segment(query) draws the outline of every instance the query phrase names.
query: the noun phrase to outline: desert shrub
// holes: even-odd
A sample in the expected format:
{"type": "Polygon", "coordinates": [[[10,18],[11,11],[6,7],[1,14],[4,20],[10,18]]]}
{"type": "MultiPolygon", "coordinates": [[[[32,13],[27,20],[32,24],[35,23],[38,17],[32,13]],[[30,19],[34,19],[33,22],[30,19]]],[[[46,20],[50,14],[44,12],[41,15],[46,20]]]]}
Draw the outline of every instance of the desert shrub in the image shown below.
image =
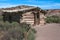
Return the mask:
{"type": "Polygon", "coordinates": [[[21,25],[21,28],[23,28],[23,31],[27,31],[28,33],[29,29],[31,29],[31,28],[30,24],[23,23],[19,24],[21,25]]]}
{"type": "Polygon", "coordinates": [[[4,20],[3,19],[3,16],[0,16],[0,21],[4,20]]]}
{"type": "Polygon", "coordinates": [[[23,34],[22,32],[13,30],[14,31],[9,31],[11,32],[7,31],[9,32],[5,34],[1,39],[2,40],[23,40],[24,36],[24,32],[23,34]]]}
{"type": "Polygon", "coordinates": [[[52,15],[54,16],[49,16],[45,19],[47,23],[60,23],[60,18],[57,16],[56,16],[52,15]]]}
{"type": "Polygon", "coordinates": [[[20,24],[16,22],[10,23],[7,21],[5,22],[0,22],[0,30],[2,30],[6,32],[7,32],[4,36],[3,38],[2,36],[2,40],[23,40],[25,38],[24,33],[29,31],[30,28],[32,30],[29,32],[28,39],[29,40],[29,39],[32,40],[34,39],[34,31],[33,33],[34,28],[33,31],[31,27],[29,24],[23,23],[20,24]]]}
{"type": "Polygon", "coordinates": [[[35,40],[35,34],[32,30],[29,32],[28,39],[29,40],[35,40]]]}
{"type": "Polygon", "coordinates": [[[18,23],[15,22],[11,24],[12,23],[7,22],[5,23],[0,24],[0,29],[1,27],[0,31],[1,30],[8,32],[2,39],[3,40],[9,40],[7,39],[12,40],[23,40],[24,36],[23,34],[25,33],[22,31],[24,29],[22,28],[21,27],[18,23]]]}
{"type": "Polygon", "coordinates": [[[36,33],[37,32],[34,28],[30,30],[32,30],[32,32],[36,33]]]}

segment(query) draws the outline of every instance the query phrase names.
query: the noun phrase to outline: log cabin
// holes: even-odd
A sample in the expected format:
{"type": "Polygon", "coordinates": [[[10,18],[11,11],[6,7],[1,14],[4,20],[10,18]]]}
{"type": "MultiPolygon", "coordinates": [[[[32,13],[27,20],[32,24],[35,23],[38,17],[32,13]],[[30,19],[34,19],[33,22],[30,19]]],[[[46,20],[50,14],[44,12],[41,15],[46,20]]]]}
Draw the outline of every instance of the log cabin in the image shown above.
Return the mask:
{"type": "Polygon", "coordinates": [[[45,12],[41,12],[44,11],[37,7],[26,7],[28,8],[24,8],[18,9],[20,8],[16,9],[6,9],[2,10],[3,14],[2,13],[4,22],[6,21],[13,22],[14,22],[14,21],[19,23],[26,22],[28,24],[35,25],[39,25],[40,23],[40,14],[45,12]]]}

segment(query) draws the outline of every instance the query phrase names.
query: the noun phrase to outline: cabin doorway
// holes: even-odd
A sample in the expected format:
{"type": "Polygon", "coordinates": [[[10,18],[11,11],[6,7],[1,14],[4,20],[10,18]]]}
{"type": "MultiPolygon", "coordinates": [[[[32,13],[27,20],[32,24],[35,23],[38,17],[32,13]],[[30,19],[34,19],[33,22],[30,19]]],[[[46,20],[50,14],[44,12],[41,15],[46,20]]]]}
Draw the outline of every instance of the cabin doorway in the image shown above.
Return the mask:
{"type": "Polygon", "coordinates": [[[34,14],[34,25],[39,25],[40,23],[40,16],[39,12],[35,13],[34,14]]]}

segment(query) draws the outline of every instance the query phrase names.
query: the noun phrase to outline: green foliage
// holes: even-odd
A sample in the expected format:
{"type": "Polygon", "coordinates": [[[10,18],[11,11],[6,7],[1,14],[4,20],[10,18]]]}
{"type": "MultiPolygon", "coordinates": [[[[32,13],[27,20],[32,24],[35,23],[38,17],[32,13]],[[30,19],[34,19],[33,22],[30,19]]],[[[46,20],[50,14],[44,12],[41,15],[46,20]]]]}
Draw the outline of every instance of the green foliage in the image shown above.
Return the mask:
{"type": "Polygon", "coordinates": [[[37,32],[34,28],[30,30],[32,30],[32,32],[36,33],[37,32]]]}
{"type": "Polygon", "coordinates": [[[0,21],[4,20],[3,19],[3,16],[0,16],[0,21]]]}
{"type": "Polygon", "coordinates": [[[32,30],[29,32],[28,39],[29,40],[35,40],[35,34],[32,30]]]}
{"type": "Polygon", "coordinates": [[[23,23],[19,24],[21,25],[21,29],[22,27],[24,32],[28,32],[30,30],[28,29],[32,29],[31,28],[30,24],[23,23]]]}
{"type": "Polygon", "coordinates": [[[47,23],[60,23],[60,18],[57,16],[56,16],[52,15],[54,16],[49,16],[45,19],[47,23]]]}
{"type": "Polygon", "coordinates": [[[3,23],[5,22],[1,22],[0,25],[0,30],[7,32],[3,38],[1,39],[4,40],[23,40],[24,36],[23,34],[25,33],[21,32],[22,31],[17,28],[19,27],[20,28],[19,24],[15,22],[11,24],[12,23],[7,22],[3,23]]]}
{"type": "Polygon", "coordinates": [[[28,36],[28,40],[33,40],[35,36],[34,35],[35,30],[31,28],[31,26],[29,24],[23,23],[20,24],[16,22],[10,23],[7,21],[5,22],[1,21],[0,24],[0,30],[7,32],[6,35],[1,39],[4,40],[23,40],[24,38],[24,33],[29,31],[30,28],[32,30],[30,31],[28,36]]]}

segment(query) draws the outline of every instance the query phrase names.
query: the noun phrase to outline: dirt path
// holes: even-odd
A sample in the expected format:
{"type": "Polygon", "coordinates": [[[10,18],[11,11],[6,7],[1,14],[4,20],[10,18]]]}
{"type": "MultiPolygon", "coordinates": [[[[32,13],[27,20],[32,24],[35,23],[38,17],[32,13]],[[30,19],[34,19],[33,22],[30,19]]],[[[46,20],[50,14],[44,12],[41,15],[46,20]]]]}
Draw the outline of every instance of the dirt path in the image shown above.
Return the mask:
{"type": "Polygon", "coordinates": [[[48,24],[44,26],[35,26],[35,28],[37,31],[36,36],[36,40],[60,40],[60,24],[56,24],[52,23],[54,24],[48,24]]]}

